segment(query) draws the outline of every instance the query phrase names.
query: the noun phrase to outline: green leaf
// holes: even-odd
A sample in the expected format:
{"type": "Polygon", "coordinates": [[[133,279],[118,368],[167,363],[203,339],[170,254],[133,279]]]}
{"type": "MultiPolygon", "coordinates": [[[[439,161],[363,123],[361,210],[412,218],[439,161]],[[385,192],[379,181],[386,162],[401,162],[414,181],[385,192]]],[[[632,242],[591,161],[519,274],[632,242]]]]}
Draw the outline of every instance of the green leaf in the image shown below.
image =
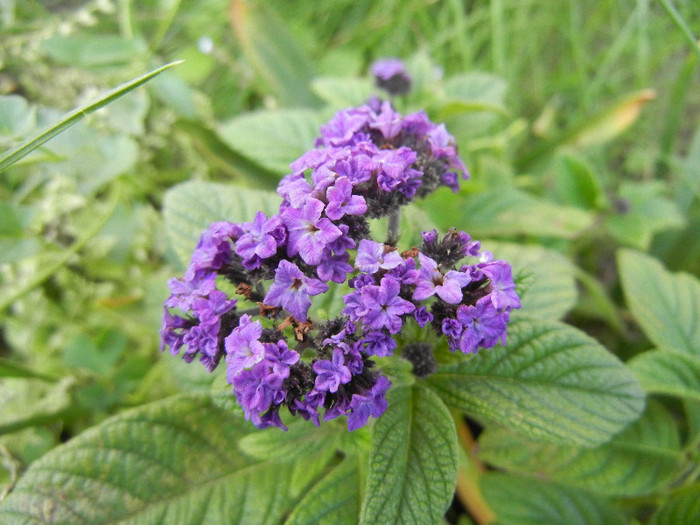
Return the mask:
{"type": "Polygon", "coordinates": [[[678,228],[684,225],[685,220],[675,203],[663,195],[666,190],[666,185],[658,180],[653,182],[645,182],[623,183],[619,190],[619,197],[628,209],[621,213],[617,213],[606,218],[605,224],[611,235],[621,243],[630,246],[643,250],[648,249],[655,234],[671,228],[678,228]]]}
{"type": "Polygon", "coordinates": [[[345,427],[340,425],[327,424],[319,428],[308,421],[296,420],[289,424],[287,432],[275,427],[249,434],[240,440],[239,446],[243,452],[254,458],[265,460],[271,459],[281,461],[291,461],[316,455],[325,447],[331,448],[339,433],[347,431],[345,427]]]}
{"type": "Polygon", "coordinates": [[[34,463],[0,506],[0,522],[19,525],[39,522],[51,524],[100,523],[196,525],[207,523],[278,523],[289,504],[291,465],[252,461],[241,454],[235,444],[250,427],[249,423],[217,407],[208,397],[178,396],[129,411],[109,419],[50,452],[34,463]]]}
{"type": "Polygon", "coordinates": [[[677,490],[654,515],[648,525],[692,525],[697,523],[698,516],[700,516],[700,483],[694,484],[677,490]]]}
{"type": "Polygon", "coordinates": [[[129,64],[137,57],[142,56],[147,48],[144,41],[140,39],[127,40],[117,35],[91,35],[81,34],[83,35],[57,36],[42,41],[42,49],[56,62],[73,67],[82,68],[129,64]]]}
{"type": "Polygon", "coordinates": [[[62,417],[71,404],[70,393],[74,380],[68,377],[57,383],[47,383],[45,377],[40,380],[33,379],[4,377],[0,383],[0,435],[29,427],[53,422],[62,417]]]}
{"type": "Polygon", "coordinates": [[[686,353],[667,349],[644,352],[629,361],[628,365],[648,393],[670,395],[700,401],[700,356],[690,355],[686,353]]]}
{"type": "Polygon", "coordinates": [[[571,326],[514,315],[508,328],[507,345],[484,350],[458,363],[445,366],[426,380],[448,405],[479,418],[508,427],[533,438],[564,444],[594,446],[605,442],[640,415],[644,405],[644,393],[634,377],[619,360],[593,339],[571,326]]]}
{"type": "Polygon", "coordinates": [[[334,108],[341,109],[360,106],[366,103],[373,90],[372,84],[368,79],[364,79],[351,77],[346,78],[326,77],[321,77],[313,80],[311,87],[314,92],[325,102],[334,108]]]}
{"type": "Polygon", "coordinates": [[[514,275],[526,270],[531,274],[526,293],[522,299],[522,312],[529,315],[549,319],[556,319],[561,318],[576,305],[577,295],[577,290],[574,277],[575,268],[568,259],[553,250],[534,245],[524,245],[489,241],[481,244],[483,248],[492,252],[497,259],[503,259],[511,264],[514,275]]]}
{"type": "Polygon", "coordinates": [[[229,9],[232,24],[245,56],[255,70],[279,99],[282,106],[293,107],[316,106],[318,101],[310,90],[309,83],[315,75],[311,60],[297,44],[283,22],[266,2],[249,2],[241,0],[233,0],[229,9]]]}
{"type": "Polygon", "coordinates": [[[43,144],[80,120],[85,116],[103,107],[147,82],[157,75],[180,62],[172,62],[117,87],[95,101],[79,108],[70,113],[56,124],[24,144],[0,157],[0,174],[6,170],[15,163],[43,144]]]}
{"type": "Polygon", "coordinates": [[[622,525],[628,522],[621,512],[604,499],[575,488],[569,488],[541,480],[521,477],[498,473],[488,473],[481,478],[482,491],[491,508],[496,512],[496,517],[498,525],[523,525],[556,524],[579,525],[622,525]]]}
{"type": "Polygon", "coordinates": [[[444,230],[455,225],[466,230],[474,238],[481,239],[491,237],[522,235],[542,236],[569,239],[578,235],[592,224],[593,218],[591,214],[578,208],[557,205],[515,189],[489,190],[459,200],[446,192],[432,196],[426,208],[435,222],[444,230]]]}
{"type": "Polygon", "coordinates": [[[285,523],[285,525],[314,525],[324,523],[336,525],[353,525],[358,523],[358,516],[360,508],[360,497],[361,477],[360,466],[357,458],[347,457],[315,485],[309,489],[304,497],[297,505],[285,523]]]}
{"type": "Polygon", "coordinates": [[[33,129],[36,124],[36,107],[30,107],[26,100],[22,97],[17,95],[5,95],[0,97],[0,144],[4,143],[7,138],[12,139],[22,137],[29,133],[33,129]]]}
{"type": "Polygon", "coordinates": [[[639,252],[622,249],[617,254],[618,269],[627,304],[640,327],[651,341],[660,347],[700,356],[700,286],[699,280],[689,274],[681,273],[673,274],[666,270],[662,264],[652,257],[639,252]]]}
{"type": "Polygon", "coordinates": [[[223,142],[235,151],[265,168],[282,175],[290,172],[289,164],[313,147],[321,122],[318,115],[314,111],[297,109],[285,109],[283,110],[270,110],[244,114],[236,117],[220,126],[218,133],[223,142]]]}
{"type": "Polygon", "coordinates": [[[423,387],[398,387],[390,390],[388,396],[389,408],[374,424],[368,474],[360,522],[364,524],[387,523],[438,523],[452,500],[457,476],[457,441],[455,428],[449,411],[434,393],[423,387]]]}
{"type": "Polygon", "coordinates": [[[223,184],[198,182],[187,182],[169,189],[164,198],[164,217],[169,238],[176,253],[185,266],[189,264],[190,258],[202,232],[213,222],[221,221],[238,222],[249,222],[253,220],[257,211],[262,211],[270,215],[277,212],[280,200],[278,194],[257,190],[245,189],[223,184]]]}
{"type": "Polygon", "coordinates": [[[571,153],[561,155],[557,173],[556,182],[557,192],[561,200],[570,205],[585,209],[601,209],[605,203],[605,196],[601,182],[594,168],[587,163],[584,158],[571,153]]]}
{"type": "Polygon", "coordinates": [[[488,429],[479,437],[479,456],[485,461],[497,467],[524,475],[534,476],[585,489],[602,495],[615,496],[634,496],[650,493],[673,480],[683,459],[679,446],[679,438],[673,417],[659,404],[651,404],[641,418],[609,442],[597,448],[583,448],[528,440],[517,434],[500,428],[488,429]]]}

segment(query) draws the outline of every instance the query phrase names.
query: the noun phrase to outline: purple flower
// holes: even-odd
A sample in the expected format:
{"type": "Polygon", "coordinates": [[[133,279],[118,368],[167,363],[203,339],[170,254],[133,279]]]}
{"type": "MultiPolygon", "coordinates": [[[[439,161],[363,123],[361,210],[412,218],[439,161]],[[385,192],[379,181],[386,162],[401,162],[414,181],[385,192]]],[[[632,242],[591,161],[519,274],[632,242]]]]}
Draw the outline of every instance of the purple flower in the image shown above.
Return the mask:
{"type": "Polygon", "coordinates": [[[433,315],[429,312],[425,306],[422,306],[415,310],[413,314],[416,321],[422,329],[427,324],[433,320],[433,315]]]}
{"type": "Polygon", "coordinates": [[[287,250],[289,256],[299,254],[306,264],[318,265],[323,256],[324,248],[342,235],[342,231],[327,218],[320,218],[324,207],[322,202],[316,199],[309,198],[303,209],[287,208],[282,212],[281,216],[289,232],[287,250]]]}
{"type": "Polygon", "coordinates": [[[225,221],[212,223],[210,226],[200,237],[199,241],[192,256],[191,261],[185,276],[185,280],[192,280],[199,272],[204,271],[218,270],[230,262],[231,252],[231,241],[237,239],[242,231],[238,225],[225,221]]]}
{"type": "Polygon", "coordinates": [[[445,335],[454,339],[458,339],[461,335],[463,331],[463,327],[461,323],[457,320],[452,318],[445,318],[442,323],[442,331],[445,335]]]}
{"type": "Polygon", "coordinates": [[[227,354],[226,358],[227,364],[227,379],[231,384],[234,377],[244,370],[252,367],[263,360],[266,354],[265,347],[259,340],[262,334],[262,325],[260,321],[251,322],[251,316],[246,314],[241,317],[239,324],[224,340],[225,349],[227,354]]]}
{"type": "Polygon", "coordinates": [[[419,272],[416,268],[416,263],[414,258],[408,258],[403,261],[403,263],[397,266],[387,273],[389,275],[397,280],[403,285],[413,285],[418,283],[419,279],[419,272]]]}
{"type": "Polygon", "coordinates": [[[326,392],[313,389],[305,395],[304,401],[296,398],[289,407],[290,412],[294,415],[299,414],[303,419],[312,421],[318,427],[320,423],[318,409],[323,405],[326,396],[326,392]]]}
{"type": "Polygon", "coordinates": [[[299,361],[300,355],[295,351],[289,349],[287,343],[283,340],[279,340],[277,344],[269,343],[265,343],[265,358],[272,368],[272,373],[284,379],[288,378],[290,373],[290,367],[299,361]]]}
{"type": "Polygon", "coordinates": [[[368,355],[375,355],[378,357],[386,357],[392,355],[394,350],[397,346],[396,341],[389,335],[382,331],[369,331],[360,342],[366,347],[365,349],[368,355]]]}
{"type": "Polygon", "coordinates": [[[498,260],[485,264],[482,268],[482,272],[489,280],[489,293],[493,306],[497,309],[509,308],[516,309],[520,308],[521,304],[518,296],[515,291],[515,285],[512,274],[511,266],[505,261],[498,260]]]}
{"type": "Polygon", "coordinates": [[[380,285],[366,285],[359,291],[362,303],[366,309],[366,313],[361,316],[364,326],[369,329],[378,330],[385,327],[392,333],[398,333],[402,326],[401,316],[412,312],[416,308],[412,303],[400,297],[400,283],[393,278],[386,276],[381,279],[380,285]]]}
{"type": "Polygon", "coordinates": [[[505,345],[508,312],[497,312],[489,297],[483,297],[474,305],[461,305],[457,311],[457,319],[464,328],[459,343],[461,351],[465,353],[476,352],[479,346],[486,348],[493,347],[498,341],[505,345]]]}
{"type": "Polygon", "coordinates": [[[200,360],[210,372],[213,370],[218,362],[219,356],[219,344],[218,335],[220,327],[220,323],[218,319],[216,321],[205,324],[199,324],[190,328],[183,337],[183,343],[188,347],[184,357],[186,361],[191,361],[197,353],[200,353],[200,360]]]}
{"type": "Polygon", "coordinates": [[[271,404],[281,402],[284,398],[284,394],[281,389],[283,383],[283,379],[273,373],[269,365],[265,361],[257,363],[251,370],[243,370],[233,378],[234,392],[240,404],[243,408],[247,419],[250,419],[269,409],[271,404]]]}
{"type": "Polygon", "coordinates": [[[375,84],[392,95],[402,95],[408,93],[411,87],[411,78],[405,70],[403,62],[397,58],[385,58],[377,60],[373,64],[371,70],[375,78],[375,84]]]}
{"type": "Polygon", "coordinates": [[[202,271],[193,275],[191,279],[187,279],[173,278],[168,281],[168,286],[171,292],[171,296],[165,301],[164,305],[173,308],[178,308],[184,311],[189,311],[192,307],[193,302],[198,298],[205,297],[216,289],[215,283],[216,273],[212,271],[202,271]]]}
{"type": "Polygon", "coordinates": [[[234,308],[237,302],[235,299],[229,300],[226,294],[219,290],[215,290],[210,293],[208,298],[197,297],[192,303],[192,309],[195,315],[199,318],[201,323],[207,323],[211,321],[219,319],[225,313],[234,308]]]}
{"type": "Polygon", "coordinates": [[[326,391],[333,393],[337,392],[339,386],[349,382],[352,377],[350,370],[345,364],[345,359],[342,349],[336,348],[333,352],[332,361],[326,360],[318,360],[313,365],[314,371],[318,374],[315,381],[315,387],[317,390],[326,391]]]}
{"type": "Polygon", "coordinates": [[[276,253],[279,241],[284,239],[284,231],[279,216],[273,216],[269,220],[264,212],[259,211],[256,215],[254,221],[250,223],[244,223],[242,226],[245,232],[235,243],[236,252],[243,260],[243,266],[247,269],[254,269],[260,266],[261,260],[270,257],[276,253]]]}
{"type": "Polygon", "coordinates": [[[336,180],[334,185],[328,188],[326,194],[328,202],[325,212],[328,218],[332,220],[337,220],[341,218],[346,214],[351,215],[361,215],[367,212],[367,206],[365,200],[362,196],[352,194],[353,183],[346,177],[341,177],[336,180]]]}
{"type": "Polygon", "coordinates": [[[353,394],[350,404],[350,408],[352,411],[348,417],[347,422],[349,431],[355,430],[365,425],[369,417],[378,418],[384,413],[388,406],[385,396],[386,392],[392,384],[385,376],[380,376],[372,389],[362,394],[353,394]]]}
{"type": "Polygon", "coordinates": [[[343,146],[352,144],[355,136],[367,123],[369,119],[369,108],[350,108],[350,109],[337,112],[326,125],[321,127],[321,135],[320,144],[317,142],[316,146],[323,144],[330,146],[343,146]]]}
{"type": "Polygon", "coordinates": [[[311,305],[310,297],[328,291],[329,287],[320,280],[307,277],[295,264],[283,259],[279,264],[275,273],[275,279],[263,301],[266,304],[285,308],[297,319],[303,322],[307,322],[307,313],[311,305]]]}
{"type": "Polygon", "coordinates": [[[347,274],[353,271],[353,267],[348,263],[349,255],[347,252],[343,251],[342,253],[335,255],[327,255],[319,264],[317,268],[317,273],[320,279],[324,281],[332,281],[338,283],[343,283],[347,276],[347,274]]]}
{"type": "Polygon", "coordinates": [[[391,140],[401,132],[403,127],[403,119],[402,115],[394,111],[391,105],[387,100],[382,104],[380,114],[369,124],[370,128],[378,130],[387,141],[391,140]]]}
{"type": "Polygon", "coordinates": [[[375,242],[368,239],[362,239],[359,244],[355,261],[355,266],[360,270],[371,274],[376,272],[380,269],[390,270],[400,265],[404,262],[398,251],[394,250],[387,250],[384,244],[375,242]]]}
{"type": "Polygon", "coordinates": [[[437,294],[444,301],[451,304],[457,304],[461,302],[463,297],[462,288],[470,283],[470,278],[467,274],[453,270],[448,271],[444,276],[437,266],[437,263],[431,258],[419,253],[418,255],[421,266],[420,271],[420,278],[413,295],[413,300],[423,300],[435,294],[437,294]]]}

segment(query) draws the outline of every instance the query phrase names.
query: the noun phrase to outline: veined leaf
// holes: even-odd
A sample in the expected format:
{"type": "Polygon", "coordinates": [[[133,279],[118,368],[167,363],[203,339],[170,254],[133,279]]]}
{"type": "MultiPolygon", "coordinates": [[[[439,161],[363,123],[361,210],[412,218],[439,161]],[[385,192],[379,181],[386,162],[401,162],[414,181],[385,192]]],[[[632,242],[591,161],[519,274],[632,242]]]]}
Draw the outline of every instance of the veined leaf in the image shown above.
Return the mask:
{"type": "Polygon", "coordinates": [[[690,355],[684,352],[667,349],[644,352],[629,361],[628,365],[648,393],[671,395],[700,401],[700,355],[690,355]]]}
{"type": "Polygon", "coordinates": [[[622,525],[628,522],[621,512],[604,499],[576,488],[569,488],[541,480],[497,473],[487,473],[481,480],[482,490],[487,501],[496,513],[496,517],[498,525],[553,524],[582,525],[622,525]]]}
{"type": "Polygon", "coordinates": [[[575,269],[568,259],[557,252],[540,246],[494,242],[490,241],[483,243],[483,248],[492,252],[496,258],[505,260],[512,265],[514,275],[521,271],[528,270],[531,274],[527,290],[522,300],[522,312],[529,315],[550,319],[562,318],[576,304],[577,292],[574,276],[575,269]]]}
{"type": "Polygon", "coordinates": [[[602,495],[615,496],[630,496],[646,494],[671,481],[683,459],[679,446],[679,438],[673,418],[660,404],[651,404],[642,418],[607,443],[597,448],[585,448],[526,440],[518,434],[500,428],[488,429],[479,437],[479,454],[482,459],[498,467],[524,475],[530,475],[585,489],[602,495]]]}
{"type": "Polygon", "coordinates": [[[80,120],[86,115],[95,111],[144,84],[160,73],[181,62],[172,62],[150,72],[118,87],[93,102],[79,108],[70,113],[59,122],[37,136],[11,151],[0,157],[0,174],[6,170],[15,163],[43,144],[80,120]]]}
{"type": "Polygon", "coordinates": [[[615,357],[593,339],[576,329],[567,325],[514,315],[509,326],[507,345],[484,350],[458,363],[445,366],[427,379],[428,385],[440,395],[447,405],[482,419],[505,426],[534,438],[564,444],[577,444],[591,447],[605,442],[641,415],[644,404],[644,392],[630,371],[615,357]]]}
{"type": "Polygon", "coordinates": [[[488,191],[470,196],[466,199],[459,199],[445,192],[431,196],[430,201],[424,207],[429,213],[432,219],[444,230],[459,224],[474,238],[479,239],[522,234],[536,236],[563,238],[573,238],[592,224],[593,218],[591,214],[578,208],[558,205],[530,195],[519,190],[510,189],[488,191]]]}
{"type": "Polygon", "coordinates": [[[351,77],[344,78],[328,77],[321,77],[313,80],[311,87],[314,92],[323,100],[334,108],[339,109],[343,109],[354,106],[360,106],[364,104],[372,93],[373,89],[371,82],[367,79],[363,79],[351,77]]]}
{"type": "Polygon", "coordinates": [[[670,497],[651,519],[649,525],[690,525],[696,523],[699,515],[700,517],[700,483],[696,483],[678,490],[670,497]]]}
{"type": "Polygon", "coordinates": [[[358,458],[347,457],[315,485],[308,490],[304,498],[298,503],[284,525],[315,525],[319,524],[340,525],[355,525],[358,521],[360,506],[361,471],[358,458]]]}
{"type": "Polygon", "coordinates": [[[319,134],[319,129],[322,122],[316,112],[300,109],[275,110],[261,111],[238,116],[220,126],[218,132],[223,142],[241,155],[267,169],[279,174],[280,176],[290,172],[289,164],[313,147],[315,139],[319,134]]]}
{"type": "Polygon", "coordinates": [[[659,262],[650,256],[632,250],[620,250],[617,255],[618,267],[627,304],[640,327],[651,341],[660,347],[700,356],[700,281],[691,275],[682,273],[672,274],[659,262]]]}
{"type": "Polygon", "coordinates": [[[235,445],[250,427],[248,422],[216,407],[207,397],[177,396],[126,412],[107,420],[47,454],[33,464],[0,506],[0,522],[18,525],[41,523],[51,524],[98,523],[193,525],[208,523],[278,523],[289,504],[291,465],[256,462],[244,456],[235,445]]]}
{"type": "Polygon", "coordinates": [[[369,462],[368,475],[360,522],[364,524],[389,523],[439,523],[452,498],[456,482],[457,468],[457,439],[453,421],[448,410],[434,393],[423,387],[394,387],[388,394],[389,408],[374,424],[369,462]]]}
{"type": "Polygon", "coordinates": [[[202,232],[213,222],[221,221],[240,222],[249,222],[253,220],[257,211],[263,211],[269,215],[276,213],[281,199],[276,193],[241,188],[217,183],[187,182],[171,188],[166,194],[164,200],[164,217],[168,234],[174,250],[184,265],[189,264],[190,258],[202,232]]]}

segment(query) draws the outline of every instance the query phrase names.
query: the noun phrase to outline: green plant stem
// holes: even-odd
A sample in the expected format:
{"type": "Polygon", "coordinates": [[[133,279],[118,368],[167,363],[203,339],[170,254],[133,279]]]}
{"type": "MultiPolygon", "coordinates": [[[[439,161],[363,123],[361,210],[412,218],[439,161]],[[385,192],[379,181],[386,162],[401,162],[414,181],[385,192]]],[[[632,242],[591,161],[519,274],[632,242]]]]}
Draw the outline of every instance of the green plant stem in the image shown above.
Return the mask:
{"type": "Polygon", "coordinates": [[[478,482],[479,477],[485,472],[485,468],[476,455],[476,443],[461,413],[453,412],[452,414],[461,448],[465,453],[468,459],[465,465],[461,460],[458,472],[456,493],[459,499],[476,523],[480,525],[486,525],[495,521],[495,515],[483,497],[478,482]]]}
{"type": "Polygon", "coordinates": [[[683,33],[690,44],[694,52],[700,58],[700,45],[698,44],[698,40],[694,35],[682,16],[675,7],[670,0],[660,0],[660,2],[669,15],[683,33]]]}
{"type": "Polygon", "coordinates": [[[387,239],[386,243],[392,246],[396,245],[399,239],[400,233],[400,228],[401,212],[399,207],[390,213],[388,219],[388,224],[387,239]]]}

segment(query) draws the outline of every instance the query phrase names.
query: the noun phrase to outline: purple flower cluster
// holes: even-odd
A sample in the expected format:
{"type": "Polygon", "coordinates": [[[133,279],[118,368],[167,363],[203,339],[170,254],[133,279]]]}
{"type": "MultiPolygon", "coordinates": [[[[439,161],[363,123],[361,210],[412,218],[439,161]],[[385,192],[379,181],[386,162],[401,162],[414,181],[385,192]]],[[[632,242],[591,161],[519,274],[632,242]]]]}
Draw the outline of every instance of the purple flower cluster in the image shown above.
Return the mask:
{"type": "MultiPolygon", "coordinates": [[[[479,245],[465,233],[452,230],[439,240],[436,231],[425,232],[422,246],[400,254],[394,246],[370,239],[368,219],[395,214],[399,207],[444,185],[457,191],[459,178],[468,176],[453,139],[442,125],[434,125],[423,112],[402,116],[387,102],[374,101],[364,106],[339,112],[323,128],[314,148],[291,164],[291,173],[282,179],[277,191],[283,199],[277,214],[270,217],[259,211],[251,223],[214,222],[199,240],[184,278],[169,280],[171,295],[165,302],[161,346],[189,361],[197,357],[210,372],[225,358],[227,378],[247,418],[260,428],[273,425],[285,428],[278,413],[282,406],[315,424],[344,415],[350,431],[381,415],[386,408],[385,394],[392,383],[375,368],[374,358],[390,356],[397,347],[396,336],[410,318],[446,337],[451,349],[469,353],[505,341],[509,311],[520,306],[509,265],[479,251],[479,245]],[[313,298],[329,291],[329,283],[344,283],[347,279],[352,292],[344,296],[343,314],[323,322],[308,317],[313,298]],[[465,257],[478,258],[478,263],[458,266],[465,257]],[[238,299],[230,299],[222,289],[235,289],[238,299]],[[172,314],[171,309],[179,309],[185,315],[172,314]]],[[[431,357],[419,356],[423,376],[433,369],[431,357]]]]}
{"type": "Polygon", "coordinates": [[[387,92],[391,95],[402,95],[408,93],[411,88],[411,79],[405,69],[403,62],[397,58],[384,58],[378,60],[372,64],[371,72],[374,76],[376,85],[387,92]]]}

